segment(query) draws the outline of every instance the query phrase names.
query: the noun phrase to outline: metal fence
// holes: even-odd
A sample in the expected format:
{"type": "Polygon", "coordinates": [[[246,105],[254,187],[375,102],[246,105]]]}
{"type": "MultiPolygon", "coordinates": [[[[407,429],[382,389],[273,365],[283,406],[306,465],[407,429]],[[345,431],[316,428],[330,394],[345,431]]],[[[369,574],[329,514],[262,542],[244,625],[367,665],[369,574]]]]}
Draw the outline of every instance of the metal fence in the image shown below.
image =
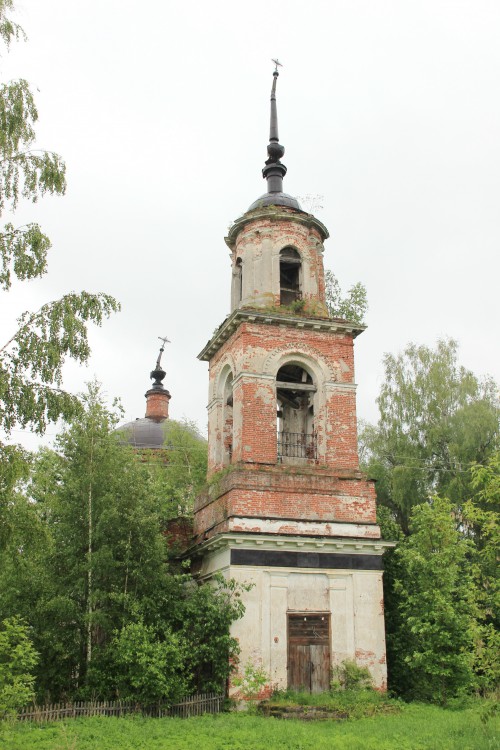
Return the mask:
{"type": "Polygon", "coordinates": [[[277,439],[278,458],[280,459],[284,457],[317,459],[316,438],[315,433],[308,434],[304,433],[279,432],[277,439]]]}
{"type": "Polygon", "coordinates": [[[213,714],[222,712],[224,704],[224,696],[216,693],[207,693],[191,696],[176,704],[156,704],[148,706],[142,706],[138,703],[121,701],[95,701],[49,704],[41,706],[26,706],[18,712],[17,717],[19,721],[29,721],[41,723],[79,717],[87,717],[99,715],[110,716],[121,716],[133,713],[141,713],[147,716],[157,718],[172,716],[184,718],[208,713],[213,714]]]}

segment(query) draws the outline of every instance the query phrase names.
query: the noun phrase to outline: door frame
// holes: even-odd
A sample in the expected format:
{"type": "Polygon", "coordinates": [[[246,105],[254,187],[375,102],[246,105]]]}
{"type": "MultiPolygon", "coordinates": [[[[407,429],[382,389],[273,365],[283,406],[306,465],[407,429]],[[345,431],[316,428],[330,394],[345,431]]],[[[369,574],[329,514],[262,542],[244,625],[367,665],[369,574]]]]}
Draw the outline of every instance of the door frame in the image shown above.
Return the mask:
{"type": "Polygon", "coordinates": [[[297,617],[317,617],[319,616],[328,618],[328,642],[329,664],[329,671],[331,670],[332,664],[332,614],[330,610],[316,611],[287,610],[286,614],[287,620],[287,688],[289,687],[290,669],[290,616],[297,617]]]}

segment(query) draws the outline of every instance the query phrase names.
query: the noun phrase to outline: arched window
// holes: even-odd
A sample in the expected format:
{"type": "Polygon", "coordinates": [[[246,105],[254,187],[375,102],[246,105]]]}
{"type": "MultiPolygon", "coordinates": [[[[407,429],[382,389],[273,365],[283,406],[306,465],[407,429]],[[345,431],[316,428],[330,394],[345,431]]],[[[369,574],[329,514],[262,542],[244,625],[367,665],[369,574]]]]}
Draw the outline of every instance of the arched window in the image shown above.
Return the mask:
{"type": "Polygon", "coordinates": [[[297,250],[292,247],[288,246],[280,250],[280,305],[289,305],[302,298],[301,283],[301,259],[297,250]]]}
{"type": "Polygon", "coordinates": [[[233,265],[232,276],[231,299],[231,309],[234,310],[238,308],[242,300],[243,280],[242,276],[243,272],[243,265],[242,260],[239,256],[233,265]]]}
{"type": "Polygon", "coordinates": [[[231,463],[233,450],[233,377],[231,372],[229,372],[224,385],[223,396],[223,410],[222,439],[223,443],[222,448],[222,463],[225,465],[231,463]]]}
{"type": "Polygon", "coordinates": [[[242,267],[242,258],[237,258],[235,266],[235,289],[237,304],[241,303],[242,297],[242,284],[243,280],[242,275],[243,268],[242,267]]]}
{"type": "Polygon", "coordinates": [[[317,459],[316,440],[314,426],[314,396],[316,389],[311,376],[301,365],[287,364],[278,371],[276,379],[277,407],[277,437],[278,461],[288,463],[302,463],[304,459],[317,459]]]}

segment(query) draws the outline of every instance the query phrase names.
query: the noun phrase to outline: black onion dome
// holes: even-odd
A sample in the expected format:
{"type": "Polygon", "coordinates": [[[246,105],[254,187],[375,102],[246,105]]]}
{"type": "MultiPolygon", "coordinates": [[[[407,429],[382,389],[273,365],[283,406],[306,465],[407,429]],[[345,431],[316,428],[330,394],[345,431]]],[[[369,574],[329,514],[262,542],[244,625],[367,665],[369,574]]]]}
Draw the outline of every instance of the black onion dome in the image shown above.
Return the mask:
{"type": "Polygon", "coordinates": [[[302,212],[302,209],[297,199],[289,194],[282,192],[276,192],[272,193],[265,193],[250,205],[248,211],[256,210],[255,209],[271,205],[282,206],[293,208],[302,212]]]}

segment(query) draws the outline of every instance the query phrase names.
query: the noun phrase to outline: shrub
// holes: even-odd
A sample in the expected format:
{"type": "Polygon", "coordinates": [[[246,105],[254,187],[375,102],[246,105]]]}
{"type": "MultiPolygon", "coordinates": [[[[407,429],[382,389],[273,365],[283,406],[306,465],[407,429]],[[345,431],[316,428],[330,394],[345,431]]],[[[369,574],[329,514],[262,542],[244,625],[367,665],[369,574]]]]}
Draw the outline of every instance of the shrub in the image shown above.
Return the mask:
{"type": "Polygon", "coordinates": [[[0,632],[0,719],[15,716],[18,709],[32,701],[34,697],[33,687],[35,679],[32,672],[38,661],[38,654],[30,641],[28,626],[17,616],[3,620],[0,632]]]}
{"type": "Polygon", "coordinates": [[[372,688],[372,677],[367,667],[361,667],[353,660],[344,660],[341,664],[337,665],[332,668],[332,678],[330,683],[330,687],[333,692],[344,690],[351,690],[368,689],[372,688]]]}
{"type": "Polygon", "coordinates": [[[231,683],[236,687],[240,688],[240,693],[245,700],[255,700],[266,686],[269,685],[270,680],[269,676],[265,671],[262,666],[257,666],[251,662],[247,662],[242,672],[234,676],[231,683]]]}
{"type": "Polygon", "coordinates": [[[187,684],[183,676],[183,665],[185,657],[185,645],[179,637],[166,628],[161,639],[153,627],[138,622],[128,624],[117,633],[113,642],[113,647],[119,694],[125,699],[136,700],[142,704],[146,705],[161,701],[172,703],[182,698],[186,693],[187,684]]]}

